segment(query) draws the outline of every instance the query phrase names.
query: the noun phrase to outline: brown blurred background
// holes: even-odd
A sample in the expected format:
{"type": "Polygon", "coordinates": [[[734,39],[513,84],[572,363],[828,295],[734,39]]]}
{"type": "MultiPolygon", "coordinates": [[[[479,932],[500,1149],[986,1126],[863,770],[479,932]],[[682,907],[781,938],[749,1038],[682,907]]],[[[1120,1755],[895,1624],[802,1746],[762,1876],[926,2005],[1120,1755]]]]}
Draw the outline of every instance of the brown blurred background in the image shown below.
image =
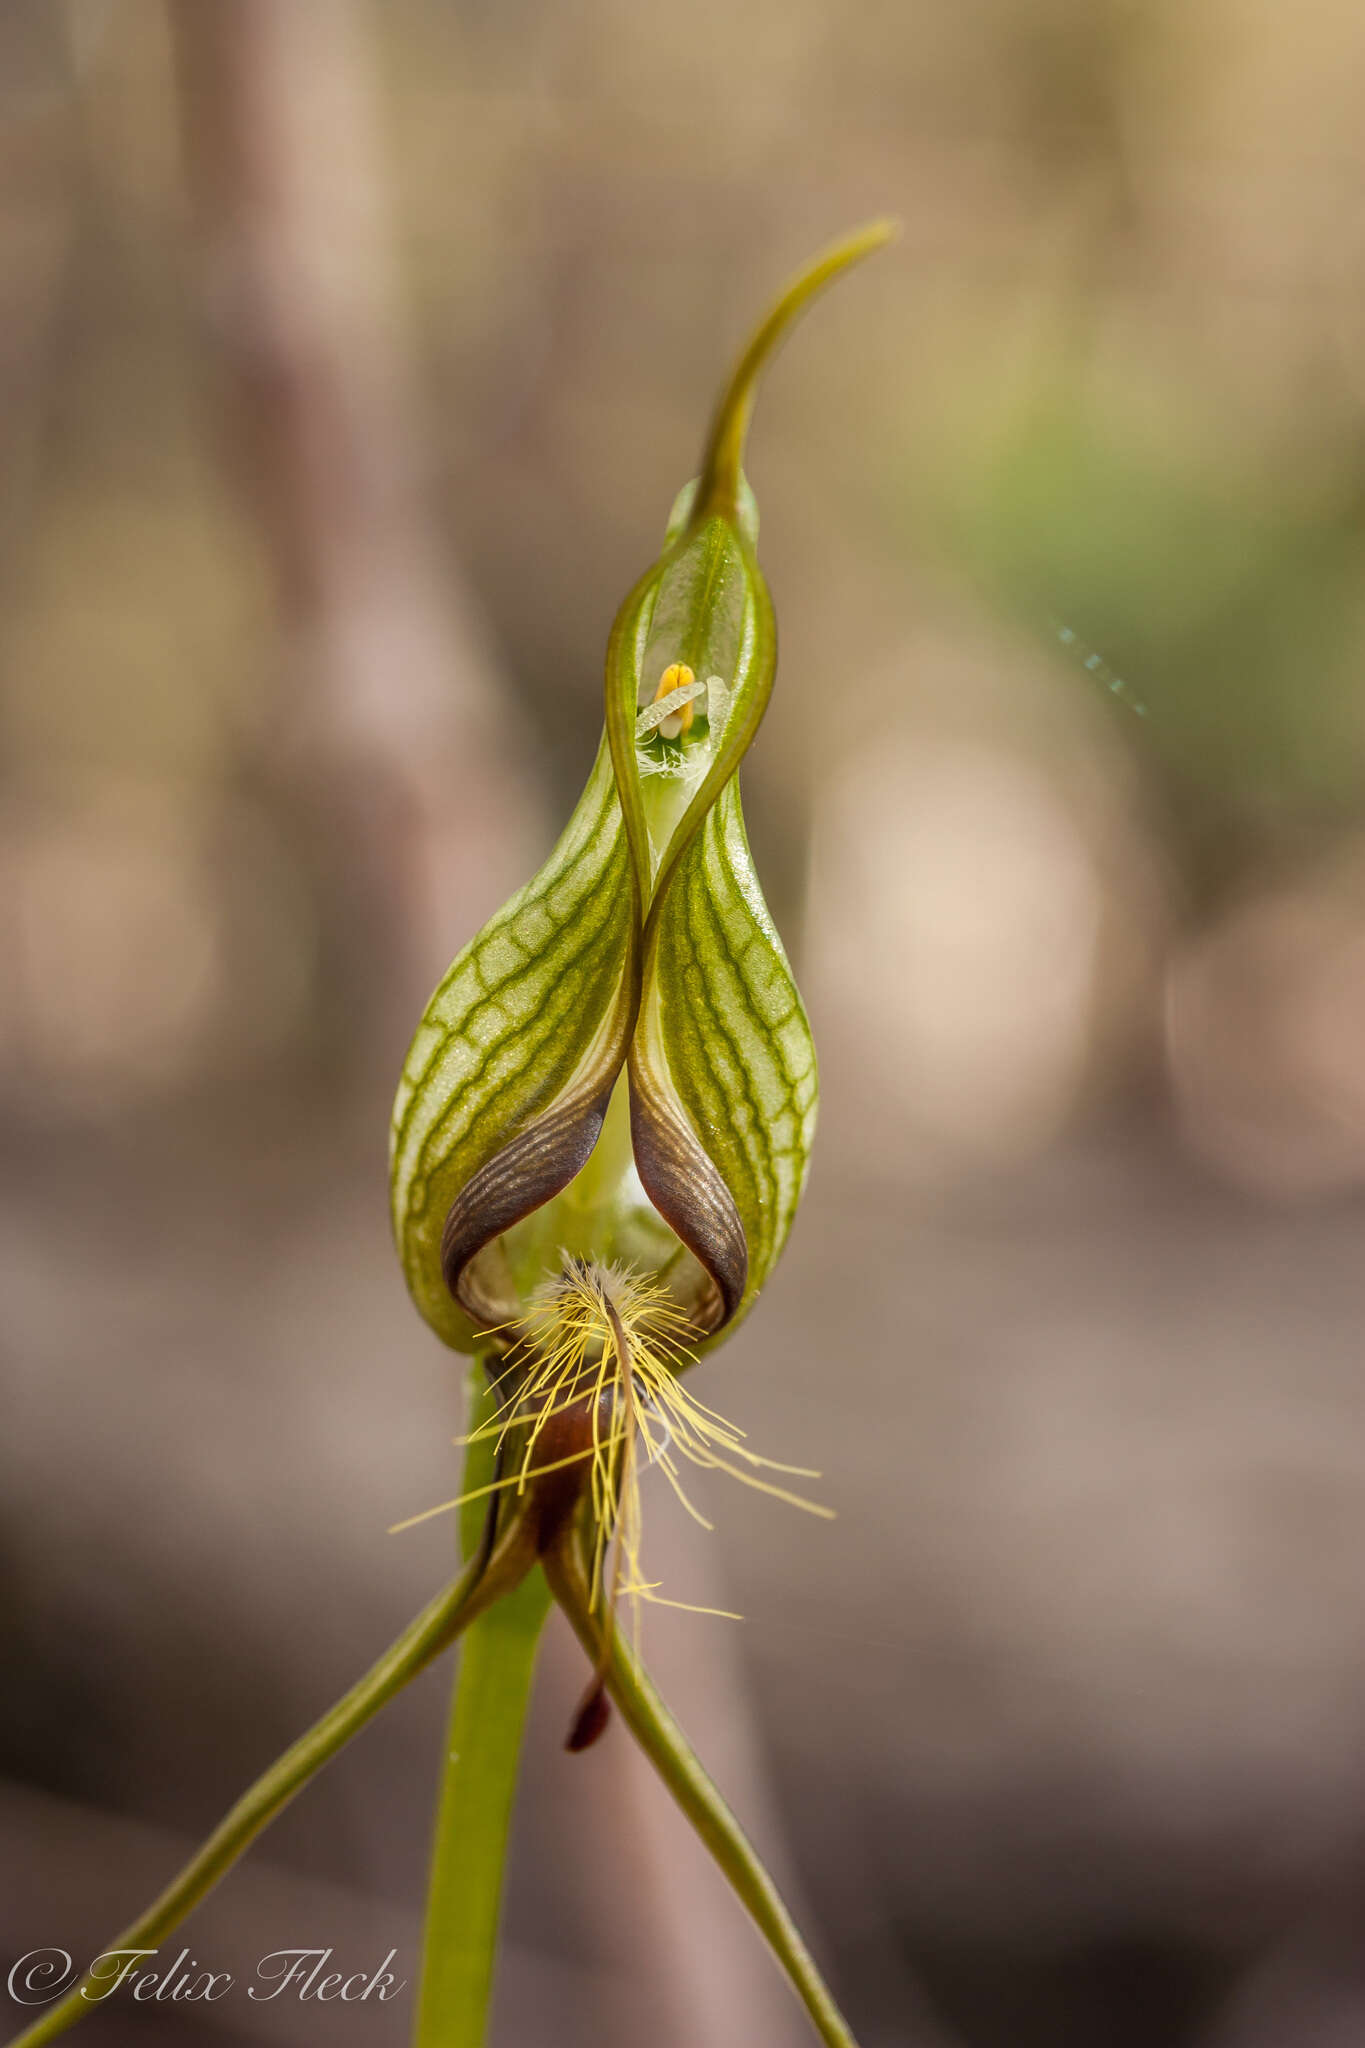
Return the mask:
{"type": "MultiPolygon", "coordinates": [[[[1365,1269],[1365,16],[1340,0],[1293,14],[1264,0],[929,0],[625,6],[621,0],[9,0],[0,16],[0,1301],[0,1964],[39,1944],[97,1951],[256,1772],[371,1659],[449,1570],[450,1528],[384,1529],[454,1489],[461,1372],[410,1311],[387,1239],[384,1154],[388,1097],[424,994],[452,955],[549,845],[596,746],[602,646],[618,598],[654,552],[729,354],[778,281],[825,239],[874,212],[899,212],[905,236],[813,313],[763,395],[750,458],[784,642],[778,694],[745,773],[752,834],[821,1042],[825,1108],[808,1203],[764,1307],[698,1386],[774,1456],[823,1467],[828,1527],[732,1488],[710,1490],[713,1540],[654,1515],[651,1548],[674,1596],[741,1608],[745,1624],[650,1616],[647,1651],[707,1760],[795,1896],[865,2048],[1354,2048],[1365,2039],[1365,1269]]],[[[619,1731],[582,1760],[558,1748],[582,1669],[558,1631],[545,1652],[514,1849],[496,2033],[500,2048],[795,2048],[809,2036],[765,1956],[619,1731]]],[[[307,1793],[190,1924],[194,1955],[245,1975],[267,1949],[324,1942],[357,1969],[394,1947],[411,1978],[448,1672],[426,1678],[307,1793]]],[[[238,1996],[190,2016],[124,2004],[90,2022],[92,2042],[401,2042],[412,2008],[252,2006],[238,1996]]]]}

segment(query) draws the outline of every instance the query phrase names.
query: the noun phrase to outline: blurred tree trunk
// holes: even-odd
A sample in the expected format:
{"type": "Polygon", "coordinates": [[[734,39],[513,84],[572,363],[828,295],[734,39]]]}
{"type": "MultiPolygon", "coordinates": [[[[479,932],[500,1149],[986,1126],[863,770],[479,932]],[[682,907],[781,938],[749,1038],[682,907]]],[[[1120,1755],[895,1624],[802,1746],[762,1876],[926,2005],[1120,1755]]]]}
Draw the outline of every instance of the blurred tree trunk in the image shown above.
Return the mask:
{"type": "Polygon", "coordinates": [[[422,999],[450,957],[531,868],[542,840],[523,729],[478,630],[477,612],[432,528],[420,423],[395,272],[375,87],[361,14],[348,0],[170,0],[187,165],[198,229],[204,301],[227,374],[231,440],[274,576],[287,641],[278,721],[267,734],[267,770],[287,807],[298,807],[321,874],[321,911],[344,1008],[345,1047],[377,1087],[390,1085],[422,999]]]}

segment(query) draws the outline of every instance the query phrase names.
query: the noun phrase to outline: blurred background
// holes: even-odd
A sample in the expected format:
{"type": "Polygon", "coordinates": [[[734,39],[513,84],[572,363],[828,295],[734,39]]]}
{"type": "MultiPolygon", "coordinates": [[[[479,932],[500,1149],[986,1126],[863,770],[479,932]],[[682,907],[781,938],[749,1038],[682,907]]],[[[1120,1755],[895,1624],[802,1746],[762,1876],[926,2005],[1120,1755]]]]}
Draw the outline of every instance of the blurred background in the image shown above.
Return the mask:
{"type": "MultiPolygon", "coordinates": [[[[832,1526],[721,1485],[709,1540],[654,1506],[650,1553],[674,1597],[741,1609],[744,1624],[651,1614],[646,1652],[702,1754],[780,1872],[866,2048],[1339,2048],[1365,2040],[1365,1261],[1365,127],[1365,15],[1338,0],[1289,16],[1267,0],[862,0],[635,7],[618,0],[6,0],[0,34],[0,1963],[40,1944],[97,1953],[259,1769],[366,1665],[449,1572],[451,1528],[385,1529],[455,1490],[462,1370],[410,1311],[387,1237],[386,1107],[419,1006],[452,955],[549,847],[595,751],[606,628],[658,541],[732,351],[784,275],[836,232],[891,210],[904,238],[817,307],[768,382],[750,449],[784,651],[771,715],[745,769],[752,839],[818,1030],[825,1104],[809,1198],[764,1307],[697,1385],[774,1457],[821,1466],[832,1526]]],[[[553,1628],[545,1650],[514,1844],[496,2035],[500,2048],[795,2048],[810,2037],[764,1952],[619,1729],[583,1759],[560,1751],[582,1660],[553,1628]]],[[[448,1670],[405,1695],[290,1811],[190,1924],[193,1955],[246,1976],[266,1950],[314,1943],[412,1978],[448,1670]]],[[[90,2022],[92,2042],[403,2041],[412,2007],[261,2006],[237,1997],[190,2014],[125,2003],[90,2022]]]]}

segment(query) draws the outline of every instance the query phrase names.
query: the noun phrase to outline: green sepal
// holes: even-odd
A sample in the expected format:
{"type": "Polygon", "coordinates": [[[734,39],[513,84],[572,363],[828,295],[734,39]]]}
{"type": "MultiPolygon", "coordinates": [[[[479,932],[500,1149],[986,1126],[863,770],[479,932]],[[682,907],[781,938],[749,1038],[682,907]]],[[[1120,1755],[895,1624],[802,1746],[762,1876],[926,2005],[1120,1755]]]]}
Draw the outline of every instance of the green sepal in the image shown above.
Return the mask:
{"type": "MultiPolygon", "coordinates": [[[[699,1335],[713,1335],[733,1320],[750,1288],[753,1259],[748,1226],[726,1168],[729,1148],[697,1113],[697,1092],[679,1086],[660,1032],[660,938],[684,875],[691,875],[690,896],[707,888],[707,868],[697,864],[697,850],[717,804],[734,780],[771,696],[776,664],[776,629],[767,586],[739,516],[712,510],[684,530],[663,562],[646,631],[612,635],[619,660],[607,662],[608,728],[619,787],[625,788],[627,826],[641,899],[648,904],[643,937],[641,1006],[628,1057],[634,1157],[645,1191],[706,1276],[690,1307],[699,1335]],[[728,688],[720,729],[710,732],[709,764],[678,816],[662,791],[641,776],[634,731],[637,702],[650,694],[664,665],[683,661],[701,677],[717,667],[728,688]]],[[[671,991],[674,1006],[690,1007],[693,991],[671,991]]]]}
{"type": "Polygon", "coordinates": [[[641,899],[646,905],[639,1014],[628,1055],[635,1160],[649,1196],[707,1274],[712,1288],[693,1313],[703,1334],[713,1337],[734,1326],[760,1290],[785,1242],[806,1178],[819,1091],[814,1046],[794,978],[758,885],[744,829],[736,772],[765,712],[776,668],[776,630],[769,593],[755,556],[758,511],[740,464],[759,377],[798,314],[826,284],[891,238],[893,224],[879,221],[825,251],[782,294],[742,352],[716,410],[699,479],[680,493],[671,512],[663,571],[647,622],[651,662],[642,677],[646,621],[613,637],[607,668],[607,723],[641,899]],[[710,768],[680,818],[649,844],[632,733],[636,704],[649,696],[665,661],[684,662],[701,677],[719,650],[721,677],[735,679],[723,730],[712,739],[710,768]],[[741,620],[732,664],[717,647],[741,620]]]}

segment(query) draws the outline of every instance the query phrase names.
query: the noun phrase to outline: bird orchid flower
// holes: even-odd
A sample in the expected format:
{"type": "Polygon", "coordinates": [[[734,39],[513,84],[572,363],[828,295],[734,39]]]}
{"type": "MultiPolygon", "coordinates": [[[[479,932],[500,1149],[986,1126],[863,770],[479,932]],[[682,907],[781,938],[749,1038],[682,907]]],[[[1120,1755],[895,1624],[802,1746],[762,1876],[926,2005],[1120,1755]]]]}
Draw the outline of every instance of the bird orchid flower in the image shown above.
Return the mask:
{"type": "MultiPolygon", "coordinates": [[[[545,865],[461,952],[427,1004],[405,1062],[391,1129],[392,1220],[407,1285],[422,1315],[447,1345],[473,1356],[460,1526],[465,1566],[354,1687],[250,1788],[156,1901],[104,1953],[153,1951],[309,1778],[410,1679],[461,1636],[456,1695],[440,1788],[416,2048],[479,2048],[486,2035],[506,1837],[537,1639],[554,1598],[590,1656],[592,1672],[566,1746],[582,1750],[604,1731],[610,1698],[749,1911],[829,2048],[854,2048],[853,2038],[761,1862],[616,1626],[617,1600],[656,1597],[641,1557],[641,1476],[656,1466],[684,1499],[680,1461],[718,1470],[810,1507],[682,1378],[750,1312],[784,1245],[805,1183],[818,1097],[815,1054],[800,995],[753,869],[737,774],[770,699],[777,661],[773,604],[756,556],[757,511],[740,463],[758,379],[792,322],[818,291],[895,232],[879,221],[830,248],[789,284],[743,350],[716,409],[699,474],[674,500],[660,555],[624,599],[607,642],[604,735],[583,795],[545,865]]],[[[101,1989],[87,1972],[11,2044],[39,2048],[92,2009],[101,1989]]]]}

